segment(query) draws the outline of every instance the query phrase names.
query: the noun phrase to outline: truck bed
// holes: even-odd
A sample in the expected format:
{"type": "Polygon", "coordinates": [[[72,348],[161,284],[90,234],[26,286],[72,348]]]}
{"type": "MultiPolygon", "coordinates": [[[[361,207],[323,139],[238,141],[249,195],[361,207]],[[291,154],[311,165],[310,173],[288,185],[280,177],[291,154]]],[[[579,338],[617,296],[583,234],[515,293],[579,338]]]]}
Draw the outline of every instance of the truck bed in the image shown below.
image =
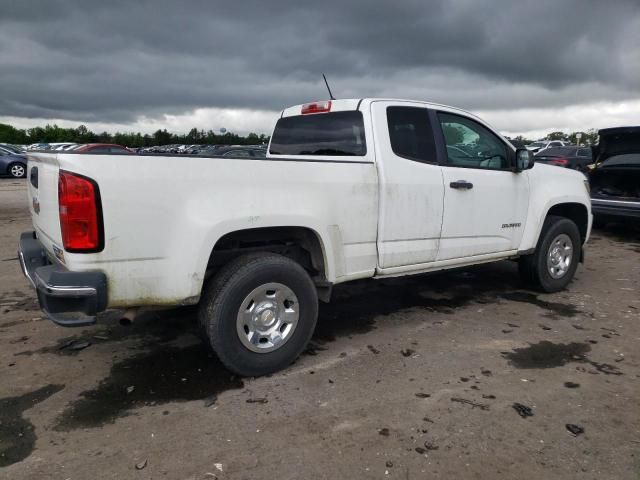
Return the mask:
{"type": "Polygon", "coordinates": [[[58,212],[57,181],[59,169],[89,177],[97,183],[101,200],[105,242],[102,252],[87,254],[62,253],[62,262],[75,271],[103,271],[108,278],[118,278],[119,282],[109,282],[108,307],[139,305],[177,305],[197,302],[214,245],[228,231],[266,227],[303,226],[331,240],[341,253],[341,258],[328,260],[327,278],[334,283],[372,274],[376,265],[377,176],[374,163],[360,159],[339,161],[290,158],[274,159],[239,158],[192,155],[156,155],[79,154],[65,153],[29,153],[29,174],[37,168],[37,188],[30,179],[29,196],[34,229],[50,256],[60,256],[62,242],[58,212]]]}

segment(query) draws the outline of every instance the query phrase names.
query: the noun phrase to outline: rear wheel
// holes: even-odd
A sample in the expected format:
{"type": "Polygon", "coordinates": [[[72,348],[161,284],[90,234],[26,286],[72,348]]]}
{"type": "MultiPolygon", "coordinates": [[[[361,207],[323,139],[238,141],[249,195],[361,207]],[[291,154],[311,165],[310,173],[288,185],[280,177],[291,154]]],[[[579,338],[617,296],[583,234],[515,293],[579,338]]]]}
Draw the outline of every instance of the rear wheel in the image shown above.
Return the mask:
{"type": "Polygon", "coordinates": [[[17,162],[9,165],[8,170],[9,173],[11,177],[16,178],[24,178],[26,175],[26,165],[22,163],[17,162]]]}
{"type": "Polygon", "coordinates": [[[313,282],[308,273],[297,263],[287,257],[270,253],[257,253],[243,256],[232,261],[207,283],[199,309],[199,324],[206,334],[213,349],[227,368],[236,373],[245,376],[258,376],[268,374],[284,368],[293,362],[305,348],[315,328],[318,309],[317,293],[313,282]]]}
{"type": "Polygon", "coordinates": [[[524,280],[545,292],[551,293],[562,290],[570,283],[574,276],[581,253],[581,243],[579,230],[575,223],[567,218],[555,216],[549,216],[545,221],[535,252],[531,255],[521,257],[519,263],[520,272],[524,280]]]}

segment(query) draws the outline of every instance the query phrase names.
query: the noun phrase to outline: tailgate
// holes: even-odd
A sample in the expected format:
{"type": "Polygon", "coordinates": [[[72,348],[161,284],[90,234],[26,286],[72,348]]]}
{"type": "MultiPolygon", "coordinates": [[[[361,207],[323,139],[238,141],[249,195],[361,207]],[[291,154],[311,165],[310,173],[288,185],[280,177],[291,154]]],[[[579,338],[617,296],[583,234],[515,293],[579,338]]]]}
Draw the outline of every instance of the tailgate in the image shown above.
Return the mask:
{"type": "Polygon", "coordinates": [[[61,252],[62,244],[58,205],[58,179],[59,165],[56,153],[28,153],[28,165],[27,182],[29,201],[29,205],[33,226],[40,240],[49,253],[55,254],[54,244],[61,252]]]}

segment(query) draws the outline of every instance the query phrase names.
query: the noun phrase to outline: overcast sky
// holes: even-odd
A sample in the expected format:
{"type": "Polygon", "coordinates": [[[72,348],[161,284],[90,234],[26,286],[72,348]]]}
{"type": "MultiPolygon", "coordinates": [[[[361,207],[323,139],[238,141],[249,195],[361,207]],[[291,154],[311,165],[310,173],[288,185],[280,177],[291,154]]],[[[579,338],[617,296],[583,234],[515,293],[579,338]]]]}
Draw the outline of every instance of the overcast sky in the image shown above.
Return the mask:
{"type": "Polygon", "coordinates": [[[420,99],[453,105],[478,113],[505,134],[537,137],[551,130],[569,131],[640,123],[640,0],[534,0],[525,2],[509,0],[383,1],[368,0],[316,1],[245,0],[241,1],[185,0],[0,0],[0,121],[24,128],[53,121],[71,127],[83,123],[95,130],[153,131],[159,127],[182,133],[192,128],[268,133],[282,107],[327,97],[320,73],[326,72],[335,95],[342,98],[378,96],[420,99]]]}

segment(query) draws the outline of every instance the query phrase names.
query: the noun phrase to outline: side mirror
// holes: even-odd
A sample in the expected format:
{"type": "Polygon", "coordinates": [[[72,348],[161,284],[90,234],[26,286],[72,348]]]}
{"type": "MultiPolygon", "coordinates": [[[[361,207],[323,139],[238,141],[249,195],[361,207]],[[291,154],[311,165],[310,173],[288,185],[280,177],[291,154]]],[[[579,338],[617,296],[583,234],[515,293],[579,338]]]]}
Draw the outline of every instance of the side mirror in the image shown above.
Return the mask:
{"type": "Polygon", "coordinates": [[[532,168],[535,164],[534,156],[530,151],[525,148],[518,148],[515,153],[515,171],[520,172],[524,170],[532,168]]]}

